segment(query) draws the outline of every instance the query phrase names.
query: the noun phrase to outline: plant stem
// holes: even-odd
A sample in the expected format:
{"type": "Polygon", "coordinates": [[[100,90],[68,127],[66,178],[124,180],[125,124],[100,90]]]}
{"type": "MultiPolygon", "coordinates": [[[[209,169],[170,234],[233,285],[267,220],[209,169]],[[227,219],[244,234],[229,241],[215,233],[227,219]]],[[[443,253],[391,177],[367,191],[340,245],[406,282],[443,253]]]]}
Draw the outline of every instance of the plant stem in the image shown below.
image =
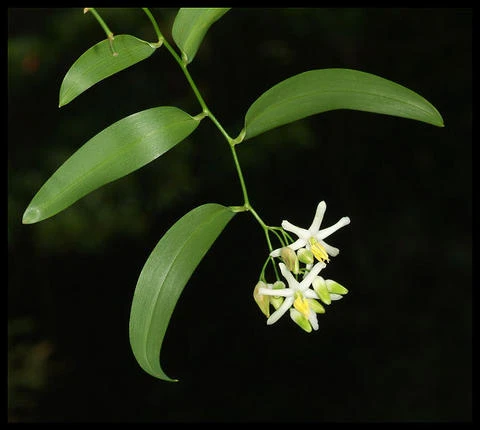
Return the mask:
{"type": "Polygon", "coordinates": [[[105,32],[109,40],[111,49],[114,56],[117,56],[118,54],[115,50],[113,46],[114,35],[105,22],[98,13],[95,8],[85,8],[83,13],[91,12],[105,32]]]}
{"type": "Polygon", "coordinates": [[[158,38],[158,42],[159,44],[163,42],[164,42],[165,39],[162,34],[160,30],[156,21],[148,8],[142,8],[142,10],[143,10],[150,20],[153,26],[158,38]]]}
{"type": "MultiPolygon", "coordinates": [[[[256,214],[250,204],[247,190],[245,182],[239,161],[236,153],[235,146],[231,144],[230,143],[230,147],[236,170],[237,170],[237,175],[239,179],[241,188],[242,190],[244,201],[244,206],[246,210],[250,210],[255,217],[255,213],[256,214]]],[[[257,214],[256,219],[260,219],[257,214]]],[[[264,222],[260,220],[262,224],[264,222]]]]}
{"type": "MultiPolygon", "coordinates": [[[[186,64],[175,51],[168,42],[164,38],[164,44],[175,59],[181,68],[201,107],[204,114],[209,117],[225,138],[229,144],[232,154],[237,173],[240,183],[244,200],[244,206],[246,210],[251,210],[248,194],[245,182],[238,158],[235,148],[236,142],[229,135],[208,107],[189,72],[186,64]]],[[[265,225],[262,220],[260,224],[265,225]]],[[[259,219],[258,215],[254,216],[259,219]]]]}
{"type": "Polygon", "coordinates": [[[105,32],[106,34],[109,39],[113,39],[113,32],[112,32],[104,21],[96,10],[95,8],[85,8],[84,13],[89,12],[91,12],[105,32]]]}
{"type": "Polygon", "coordinates": [[[269,231],[273,231],[278,237],[278,233],[274,229],[266,224],[250,204],[249,198],[245,181],[236,151],[235,146],[242,141],[245,134],[244,130],[240,133],[238,137],[234,139],[230,137],[218,120],[208,107],[192,77],[187,68],[188,64],[186,60],[182,59],[163,36],[151,12],[146,8],[142,8],[149,18],[154,27],[159,39],[159,43],[162,42],[166,48],[171,54],[182,70],[200,105],[202,109],[203,115],[196,116],[200,119],[204,116],[208,116],[227,141],[230,147],[235,166],[240,183],[245,204],[241,207],[235,207],[234,211],[249,211],[261,226],[265,234],[269,250],[273,250],[269,235],[269,231]]]}

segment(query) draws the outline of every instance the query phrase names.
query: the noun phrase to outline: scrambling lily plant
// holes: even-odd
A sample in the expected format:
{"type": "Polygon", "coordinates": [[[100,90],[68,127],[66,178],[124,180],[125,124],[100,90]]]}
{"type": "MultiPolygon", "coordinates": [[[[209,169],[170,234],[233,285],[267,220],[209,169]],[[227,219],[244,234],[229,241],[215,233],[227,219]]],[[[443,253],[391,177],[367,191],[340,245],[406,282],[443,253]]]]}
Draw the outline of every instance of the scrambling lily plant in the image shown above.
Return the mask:
{"type": "Polygon", "coordinates": [[[264,233],[266,242],[265,261],[256,280],[252,279],[254,300],[266,318],[266,324],[272,325],[288,312],[291,320],[306,332],[319,330],[318,314],[322,314],[349,291],[340,282],[325,278],[328,267],[339,254],[339,249],[324,241],[339,229],[350,224],[350,217],[344,217],[330,227],[320,228],[327,205],[319,197],[313,221],[309,228],[298,227],[285,219],[279,227],[267,224],[251,203],[238,154],[238,148],[262,133],[306,117],[337,109],[350,109],[405,118],[443,127],[443,118],[432,104],[415,92],[389,80],[363,71],[339,68],[308,70],[284,80],[261,94],[246,112],[242,128],[236,136],[230,136],[205,102],[188,68],[193,61],[209,28],[231,8],[182,8],[178,10],[170,34],[173,44],[164,36],[150,10],[142,8],[157,37],[155,41],[149,42],[127,34],[114,35],[95,8],[85,8],[84,13],[92,14],[106,33],[106,38],[90,48],[75,61],[67,72],[60,87],[59,108],[67,105],[94,85],[123,70],[147,59],[161,49],[166,49],[177,64],[199,104],[199,111],[188,113],[174,106],[156,106],[127,116],[107,127],[85,143],[59,167],[37,192],[23,214],[23,224],[33,224],[53,216],[67,208],[89,193],[152,162],[192,134],[202,121],[211,121],[225,140],[226,148],[230,151],[243,195],[243,201],[239,206],[207,203],[193,209],[175,222],[154,247],[139,275],[132,301],[129,326],[129,335],[132,351],[141,368],[154,377],[167,381],[175,381],[164,372],[160,364],[160,353],[167,327],[180,295],[199,263],[229,222],[241,212],[252,215],[264,233]]]}

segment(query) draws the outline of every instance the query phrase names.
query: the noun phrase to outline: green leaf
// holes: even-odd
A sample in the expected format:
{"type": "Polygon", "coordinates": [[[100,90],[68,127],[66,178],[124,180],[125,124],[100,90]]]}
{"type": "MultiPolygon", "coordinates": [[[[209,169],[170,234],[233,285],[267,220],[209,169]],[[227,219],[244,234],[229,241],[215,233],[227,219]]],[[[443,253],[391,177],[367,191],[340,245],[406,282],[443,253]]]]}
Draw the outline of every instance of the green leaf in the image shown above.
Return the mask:
{"type": "Polygon", "coordinates": [[[349,109],[384,114],[417,120],[437,126],[443,127],[443,120],[436,108],[421,96],[411,90],[391,81],[372,74],[354,70],[333,68],[308,71],[294,76],[279,83],[264,93],[251,106],[246,113],[244,130],[245,134],[244,139],[250,138],[277,127],[315,114],[337,109],[349,109]]]}
{"type": "Polygon", "coordinates": [[[188,64],[192,62],[202,41],[211,25],[223,16],[230,8],[181,8],[178,12],[173,25],[172,35],[175,42],[182,52],[183,61],[188,64]]]}
{"type": "Polygon", "coordinates": [[[114,37],[113,42],[108,39],[96,44],[79,57],[71,67],[65,76],[61,85],[59,99],[59,107],[66,105],[79,95],[95,84],[106,78],[127,68],[151,56],[160,45],[147,42],[130,35],[119,35],[114,37]]]}
{"type": "Polygon", "coordinates": [[[131,307],[129,330],[130,344],[135,357],[140,366],[149,374],[160,379],[168,381],[176,381],[165,374],[160,365],[160,353],[163,341],[170,319],[179,297],[185,285],[204,256],[227,224],[235,214],[230,208],[218,204],[210,203],[197,207],[185,215],[170,228],[157,244],[147,260],[140,274],[135,290],[131,307]]]}
{"type": "Polygon", "coordinates": [[[26,224],[35,223],[52,216],[63,210],[87,194],[103,185],[126,175],[136,170],[155,159],[170,149],[193,132],[201,121],[194,118],[176,107],[156,107],[133,114],[114,123],[89,140],[61,165],[40,189],[31,201],[24,214],[22,222],[26,224]]]}

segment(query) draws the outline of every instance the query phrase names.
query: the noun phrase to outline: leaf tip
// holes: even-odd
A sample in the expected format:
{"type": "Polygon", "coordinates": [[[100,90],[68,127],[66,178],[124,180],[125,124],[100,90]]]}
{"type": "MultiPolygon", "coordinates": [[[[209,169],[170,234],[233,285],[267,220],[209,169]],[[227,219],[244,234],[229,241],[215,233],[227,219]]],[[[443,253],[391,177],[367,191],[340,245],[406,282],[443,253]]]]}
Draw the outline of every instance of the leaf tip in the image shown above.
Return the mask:
{"type": "Polygon", "coordinates": [[[430,121],[430,124],[444,129],[445,125],[442,117],[439,117],[432,121],[430,121]]]}
{"type": "Polygon", "coordinates": [[[62,91],[61,92],[59,99],[58,107],[60,108],[69,103],[70,99],[69,101],[64,95],[62,91]]]}
{"type": "MultiPolygon", "coordinates": [[[[432,119],[430,122],[432,125],[443,128],[445,126],[443,117],[442,116],[438,110],[434,106],[430,104],[432,109],[432,119]]],[[[428,100],[427,103],[429,103],[428,100]]]]}
{"type": "Polygon", "coordinates": [[[25,211],[22,218],[22,223],[25,224],[31,224],[35,223],[39,221],[41,217],[41,213],[39,209],[35,207],[31,207],[29,206],[25,211]]]}

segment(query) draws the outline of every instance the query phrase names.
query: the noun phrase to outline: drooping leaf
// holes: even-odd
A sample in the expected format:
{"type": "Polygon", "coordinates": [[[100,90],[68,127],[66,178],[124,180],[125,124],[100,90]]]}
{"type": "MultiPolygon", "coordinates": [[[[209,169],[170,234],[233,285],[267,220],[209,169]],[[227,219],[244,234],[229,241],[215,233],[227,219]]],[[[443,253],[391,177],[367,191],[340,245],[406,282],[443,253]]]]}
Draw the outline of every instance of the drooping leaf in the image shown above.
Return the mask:
{"type": "Polygon", "coordinates": [[[188,64],[192,62],[204,37],[211,25],[223,16],[230,8],[181,8],[178,12],[174,21],[172,32],[173,39],[181,51],[183,60],[188,64]]]}
{"type": "Polygon", "coordinates": [[[248,139],[264,132],[288,123],[319,113],[337,109],[350,109],[402,117],[420,121],[440,127],[444,126],[442,117],[435,107],[420,95],[409,89],[391,81],[372,74],[354,70],[334,68],[307,71],[287,79],[274,86],[263,94],[251,105],[246,114],[244,130],[245,134],[244,139],[248,139]]]}
{"type": "Polygon", "coordinates": [[[197,207],[185,215],[172,226],[160,240],[148,258],[140,274],[135,290],[131,307],[129,330],[130,344],[135,357],[140,366],[149,374],[162,380],[173,381],[162,369],[160,362],[160,353],[164,337],[173,312],[181,292],[197,266],[222,231],[235,214],[230,208],[218,204],[210,203],[197,207]]]}
{"type": "Polygon", "coordinates": [[[40,189],[31,201],[24,214],[22,222],[26,224],[35,223],[52,216],[63,210],[87,194],[105,184],[122,177],[140,168],[158,157],[183,140],[195,130],[200,121],[181,110],[175,107],[156,107],[136,113],[122,119],[111,125],[90,139],[59,167],[40,189]]]}
{"type": "Polygon", "coordinates": [[[68,71],[65,76],[61,85],[59,97],[59,107],[66,105],[79,95],[95,84],[110,76],[123,70],[147,58],[154,53],[157,48],[162,45],[147,42],[130,35],[116,35],[113,41],[107,39],[100,42],[89,49],[78,58],[68,71]]]}

